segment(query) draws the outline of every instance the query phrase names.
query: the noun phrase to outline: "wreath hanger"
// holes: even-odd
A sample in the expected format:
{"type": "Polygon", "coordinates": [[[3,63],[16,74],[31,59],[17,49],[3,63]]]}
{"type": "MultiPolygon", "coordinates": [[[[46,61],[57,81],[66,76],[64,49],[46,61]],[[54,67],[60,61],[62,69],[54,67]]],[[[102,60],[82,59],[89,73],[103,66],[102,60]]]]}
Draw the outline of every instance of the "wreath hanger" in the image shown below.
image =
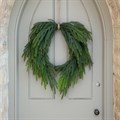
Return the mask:
{"type": "Polygon", "coordinates": [[[91,32],[86,29],[84,25],[79,22],[75,21],[68,22],[62,23],[60,25],[60,0],[58,0],[58,16],[57,23],[53,20],[51,20],[43,22],[38,22],[34,24],[32,28],[29,36],[29,40],[24,49],[22,56],[25,62],[26,62],[27,70],[31,69],[33,73],[33,74],[36,78],[36,80],[40,80],[45,89],[48,84],[55,95],[57,88],[60,93],[62,98],[66,95],[70,87],[75,85],[78,81],[79,79],[83,79],[85,72],[86,65],[87,66],[92,67],[92,61],[87,44],[89,40],[92,40],[92,36],[91,32]],[[65,63],[61,65],[56,66],[52,64],[49,60],[49,58],[48,53],[52,38],[57,30],[60,30],[65,39],[66,42],[68,46],[69,52],[69,60],[65,63]],[[56,80],[56,79],[59,73],[59,77],[58,80],[56,80]]]}

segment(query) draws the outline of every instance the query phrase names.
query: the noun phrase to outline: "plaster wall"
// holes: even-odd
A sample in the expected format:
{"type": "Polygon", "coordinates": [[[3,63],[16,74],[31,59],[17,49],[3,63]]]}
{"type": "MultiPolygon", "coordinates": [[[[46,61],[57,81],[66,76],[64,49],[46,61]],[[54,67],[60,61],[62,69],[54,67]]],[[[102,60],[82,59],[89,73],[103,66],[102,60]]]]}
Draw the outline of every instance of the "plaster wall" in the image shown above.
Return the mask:
{"type": "Polygon", "coordinates": [[[114,82],[114,119],[116,120],[120,120],[120,0],[106,0],[106,1],[108,5],[112,20],[113,24],[113,76],[114,80],[113,78],[114,82]]]}

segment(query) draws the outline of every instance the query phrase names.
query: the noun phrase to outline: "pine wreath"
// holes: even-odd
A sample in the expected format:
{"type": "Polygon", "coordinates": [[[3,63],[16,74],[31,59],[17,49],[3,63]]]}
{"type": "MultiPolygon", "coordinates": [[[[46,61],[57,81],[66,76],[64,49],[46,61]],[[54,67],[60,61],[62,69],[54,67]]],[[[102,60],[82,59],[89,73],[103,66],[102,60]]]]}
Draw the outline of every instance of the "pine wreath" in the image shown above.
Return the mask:
{"type": "Polygon", "coordinates": [[[50,20],[47,22],[39,22],[35,24],[34,25],[29,36],[29,41],[25,47],[24,51],[22,56],[26,62],[27,69],[31,69],[37,80],[41,78],[41,84],[44,85],[44,89],[49,84],[51,89],[54,93],[55,94],[56,93],[56,89],[58,89],[60,93],[62,98],[66,95],[69,88],[77,83],[78,79],[78,78],[83,79],[83,75],[85,74],[85,67],[87,66],[92,67],[92,60],[88,49],[87,42],[92,39],[92,37],[91,32],[86,29],[83,24],[82,24],[78,22],[73,22],[63,23],[59,25],[54,22],[56,21],[50,20]],[[61,65],[57,66],[55,66],[51,63],[50,63],[48,55],[49,47],[51,43],[52,38],[57,30],[59,29],[62,33],[68,46],[69,50],[69,60],[65,63],[61,65]],[[56,77],[59,73],[59,78],[57,82],[56,77]]]}

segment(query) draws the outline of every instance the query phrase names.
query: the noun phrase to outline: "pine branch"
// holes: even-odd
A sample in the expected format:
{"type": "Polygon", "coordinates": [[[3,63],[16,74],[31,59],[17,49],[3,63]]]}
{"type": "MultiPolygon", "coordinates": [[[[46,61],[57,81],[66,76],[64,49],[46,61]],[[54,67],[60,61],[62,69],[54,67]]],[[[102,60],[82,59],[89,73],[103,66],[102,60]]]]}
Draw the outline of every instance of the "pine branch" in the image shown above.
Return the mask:
{"type": "Polygon", "coordinates": [[[92,40],[91,32],[86,29],[83,24],[74,21],[66,23],[62,23],[60,26],[60,29],[64,37],[69,49],[69,53],[70,55],[69,59],[65,64],[57,66],[55,66],[51,63],[49,61],[48,53],[52,38],[54,36],[55,32],[57,29],[57,24],[52,20],[51,20],[47,22],[39,22],[35,24],[34,25],[29,36],[29,40],[27,44],[24,49],[22,57],[26,63],[27,69],[31,69],[36,78],[36,80],[40,79],[41,80],[41,84],[43,85],[45,89],[48,84],[53,92],[56,93],[56,89],[58,89],[60,93],[62,99],[67,93],[69,88],[77,83],[79,77],[82,80],[85,73],[85,67],[88,66],[91,68],[93,63],[87,46],[89,40],[92,40]],[[58,82],[57,84],[56,77],[59,73],[60,75],[58,82]]]}

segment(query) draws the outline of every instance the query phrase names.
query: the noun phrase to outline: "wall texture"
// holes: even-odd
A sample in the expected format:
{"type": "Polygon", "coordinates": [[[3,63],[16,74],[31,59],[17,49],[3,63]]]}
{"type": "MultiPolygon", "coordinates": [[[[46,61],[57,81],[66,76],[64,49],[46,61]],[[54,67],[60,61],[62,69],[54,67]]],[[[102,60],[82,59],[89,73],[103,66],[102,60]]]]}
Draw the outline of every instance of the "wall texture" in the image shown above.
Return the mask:
{"type": "Polygon", "coordinates": [[[7,120],[8,116],[8,58],[7,43],[7,36],[8,24],[10,16],[10,12],[11,12],[14,1],[15,0],[0,0],[0,120],[7,120]]]}
{"type": "MultiPolygon", "coordinates": [[[[11,11],[15,0],[0,0],[0,120],[7,120],[8,115],[8,79],[9,81],[8,72],[8,59],[7,42],[7,37],[8,25],[11,11]]],[[[111,16],[113,23],[114,38],[113,43],[114,43],[113,50],[113,59],[114,75],[113,73],[114,79],[114,116],[115,120],[120,120],[120,0],[106,0],[107,3],[111,14],[111,16]]]]}
{"type": "Polygon", "coordinates": [[[115,120],[120,120],[120,0],[106,0],[110,11],[113,23],[113,29],[114,33],[113,36],[114,34],[113,43],[113,70],[114,68],[113,72],[114,71],[113,75],[114,79],[114,116],[115,120]]]}

